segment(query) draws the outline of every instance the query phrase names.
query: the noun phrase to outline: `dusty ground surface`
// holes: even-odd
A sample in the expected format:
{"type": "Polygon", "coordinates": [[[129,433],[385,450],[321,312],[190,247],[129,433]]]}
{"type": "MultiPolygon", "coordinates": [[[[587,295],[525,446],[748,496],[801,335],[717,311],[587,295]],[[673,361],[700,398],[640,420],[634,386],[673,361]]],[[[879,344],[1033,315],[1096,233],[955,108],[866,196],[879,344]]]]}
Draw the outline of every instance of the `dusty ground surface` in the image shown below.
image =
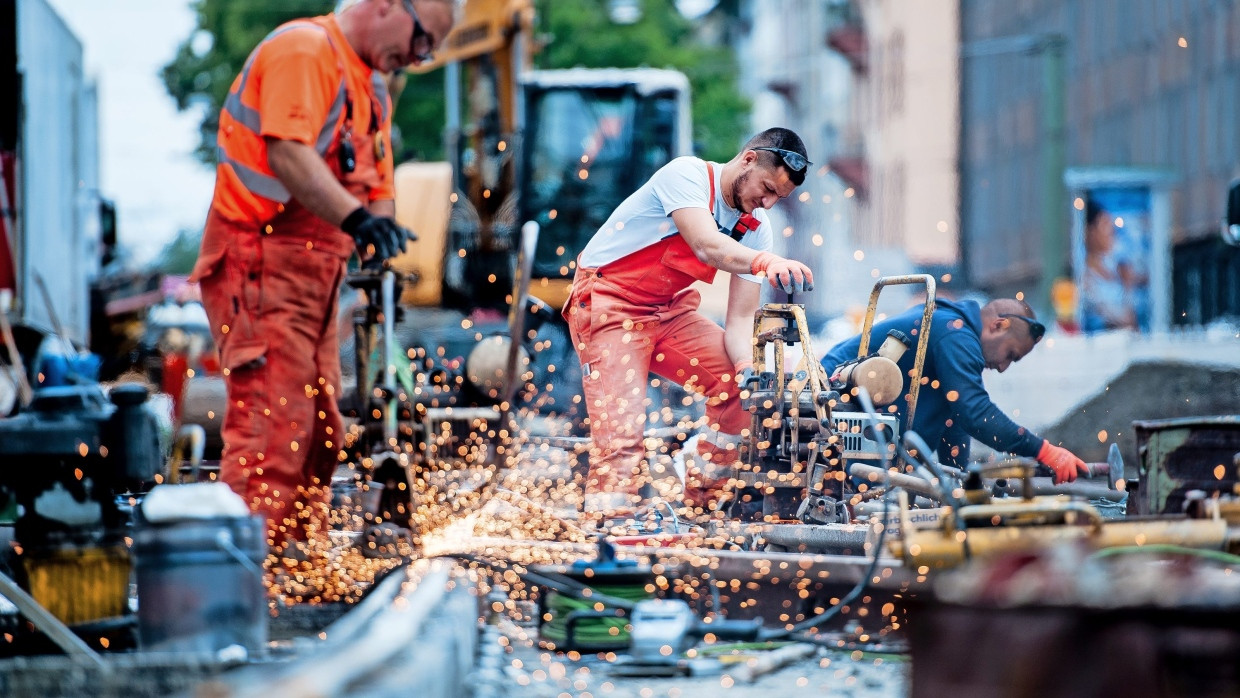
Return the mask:
{"type": "MultiPolygon", "coordinates": [[[[759,651],[715,661],[699,658],[689,663],[690,669],[673,676],[623,676],[623,656],[548,652],[538,648],[534,623],[515,624],[507,620],[502,626],[503,670],[506,679],[501,689],[506,695],[557,698],[660,698],[717,698],[722,694],[739,696],[790,695],[795,691],[819,695],[868,697],[908,695],[910,665],[907,655],[867,651],[814,648],[811,655],[748,681],[743,664],[763,653],[759,651]]],[[[466,547],[502,555],[521,549],[520,540],[545,541],[554,538],[566,543],[558,553],[552,546],[528,545],[531,562],[563,562],[592,553],[591,539],[576,526],[579,487],[573,480],[571,453],[563,449],[527,445],[516,467],[499,476],[498,490],[478,512],[445,529],[427,545],[429,550],[466,547]],[[503,551],[491,546],[506,541],[503,551]]]]}
{"type": "Polygon", "coordinates": [[[823,650],[813,656],[759,677],[751,682],[744,680],[737,664],[727,664],[707,671],[704,675],[667,677],[639,677],[617,676],[613,664],[595,657],[572,661],[565,656],[544,652],[515,643],[506,672],[512,682],[510,695],[556,698],[603,698],[702,698],[776,696],[790,696],[799,693],[857,698],[873,698],[908,695],[910,665],[906,656],[823,650]]]}

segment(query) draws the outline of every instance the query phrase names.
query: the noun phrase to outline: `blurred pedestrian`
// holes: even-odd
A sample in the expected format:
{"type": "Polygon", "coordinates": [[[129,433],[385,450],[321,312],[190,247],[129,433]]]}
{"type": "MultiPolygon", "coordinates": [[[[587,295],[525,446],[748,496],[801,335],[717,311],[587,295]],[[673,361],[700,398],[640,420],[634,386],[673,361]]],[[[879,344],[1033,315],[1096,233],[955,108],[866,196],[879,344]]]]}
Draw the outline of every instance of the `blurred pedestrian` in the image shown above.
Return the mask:
{"type": "Polygon", "coordinates": [[[1113,329],[1137,329],[1137,324],[1131,291],[1131,274],[1118,261],[1114,253],[1116,242],[1115,222],[1113,216],[1095,201],[1091,199],[1086,202],[1085,229],[1084,233],[1086,254],[1081,296],[1081,323],[1083,331],[1087,333],[1113,329]]]}

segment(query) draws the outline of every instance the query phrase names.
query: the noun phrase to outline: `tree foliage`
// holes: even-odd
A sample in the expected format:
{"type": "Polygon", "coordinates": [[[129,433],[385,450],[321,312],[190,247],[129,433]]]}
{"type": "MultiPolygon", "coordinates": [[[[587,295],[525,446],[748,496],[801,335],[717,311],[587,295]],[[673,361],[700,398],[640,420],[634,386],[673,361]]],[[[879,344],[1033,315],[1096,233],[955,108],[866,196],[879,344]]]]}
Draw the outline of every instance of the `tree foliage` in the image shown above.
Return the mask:
{"type": "Polygon", "coordinates": [[[729,160],[745,137],[751,104],[737,90],[737,59],[730,47],[706,45],[695,38],[692,23],[679,13],[673,0],[643,0],[641,16],[637,22],[625,25],[613,24],[609,15],[609,0],[537,0],[538,32],[546,44],[535,58],[535,64],[542,69],[581,67],[634,67],[675,68],[685,73],[691,85],[695,141],[703,157],[716,160],[729,160]]]}
{"type": "Polygon", "coordinates": [[[190,275],[198,258],[201,235],[199,231],[183,229],[178,232],[178,236],[166,244],[151,266],[166,274],[190,275]]]}
{"type": "MultiPolygon", "coordinates": [[[[608,13],[609,0],[535,0],[539,38],[545,44],[534,60],[539,68],[596,67],[672,67],[688,75],[693,93],[694,136],[703,156],[719,160],[729,159],[745,135],[750,103],[737,92],[737,61],[730,48],[706,45],[695,39],[691,23],[677,12],[674,0],[643,0],[640,21],[626,25],[613,24],[608,13]]],[[[163,68],[161,78],[180,110],[203,104],[202,134],[196,153],[205,162],[214,163],[219,111],[230,86],[252,49],[275,27],[292,19],[323,14],[334,8],[333,0],[196,0],[197,30],[180,44],[173,60],[163,68]]],[[[443,158],[444,99],[441,72],[409,76],[394,113],[398,161],[412,159],[430,160],[443,158]]]]}
{"type": "Polygon", "coordinates": [[[272,29],[289,20],[331,12],[333,0],[265,0],[259,3],[248,0],[198,0],[194,5],[198,29],[180,44],[172,61],[163,68],[161,76],[168,91],[181,111],[200,104],[205,106],[201,130],[201,138],[196,153],[204,162],[215,162],[215,141],[219,112],[230,86],[251,51],[272,29]]]}

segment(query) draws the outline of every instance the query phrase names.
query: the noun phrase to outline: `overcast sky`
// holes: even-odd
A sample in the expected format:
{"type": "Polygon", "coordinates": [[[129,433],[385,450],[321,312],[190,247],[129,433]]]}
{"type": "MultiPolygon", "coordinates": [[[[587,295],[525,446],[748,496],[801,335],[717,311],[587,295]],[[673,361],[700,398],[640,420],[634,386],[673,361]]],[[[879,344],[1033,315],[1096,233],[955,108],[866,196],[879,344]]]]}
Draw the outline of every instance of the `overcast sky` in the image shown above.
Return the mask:
{"type": "MultiPolygon", "coordinates": [[[[159,69],[172,59],[177,46],[195,29],[195,17],[187,0],[47,0],[83,43],[87,73],[97,80],[99,88],[100,160],[103,195],[117,202],[120,243],[131,250],[138,263],[152,260],[180,229],[200,229],[213,191],[214,172],[193,158],[200,114],[194,111],[178,112],[159,79],[159,69]]],[[[679,0],[686,14],[696,14],[713,5],[715,0],[679,0]]]]}
{"type": "Polygon", "coordinates": [[[160,80],[157,71],[173,57],[177,46],[195,28],[194,15],[187,0],[47,0],[83,43],[87,73],[96,79],[99,87],[100,172],[103,195],[116,201],[121,244],[131,249],[137,262],[150,261],[181,228],[201,228],[210,201],[215,173],[192,157],[200,115],[190,112],[178,113],[160,80]]]}

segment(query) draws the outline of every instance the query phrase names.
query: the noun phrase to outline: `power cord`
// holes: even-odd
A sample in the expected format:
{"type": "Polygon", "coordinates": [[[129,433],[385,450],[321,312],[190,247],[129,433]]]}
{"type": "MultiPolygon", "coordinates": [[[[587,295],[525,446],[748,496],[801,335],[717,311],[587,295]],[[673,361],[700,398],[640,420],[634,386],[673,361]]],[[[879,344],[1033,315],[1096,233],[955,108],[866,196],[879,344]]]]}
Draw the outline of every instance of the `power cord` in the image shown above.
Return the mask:
{"type": "MultiPolygon", "coordinates": [[[[886,522],[889,511],[890,498],[892,489],[882,496],[883,510],[878,538],[873,546],[871,559],[865,574],[850,591],[829,609],[789,628],[765,632],[760,635],[760,640],[766,641],[787,638],[796,635],[798,639],[819,644],[827,644],[826,639],[813,632],[806,632],[811,628],[829,621],[860,596],[873,577],[878,565],[886,535],[886,522]]],[[[886,439],[868,392],[864,387],[857,387],[857,396],[870,424],[881,456],[881,466],[885,471],[889,464],[889,457],[886,439]]]]}

